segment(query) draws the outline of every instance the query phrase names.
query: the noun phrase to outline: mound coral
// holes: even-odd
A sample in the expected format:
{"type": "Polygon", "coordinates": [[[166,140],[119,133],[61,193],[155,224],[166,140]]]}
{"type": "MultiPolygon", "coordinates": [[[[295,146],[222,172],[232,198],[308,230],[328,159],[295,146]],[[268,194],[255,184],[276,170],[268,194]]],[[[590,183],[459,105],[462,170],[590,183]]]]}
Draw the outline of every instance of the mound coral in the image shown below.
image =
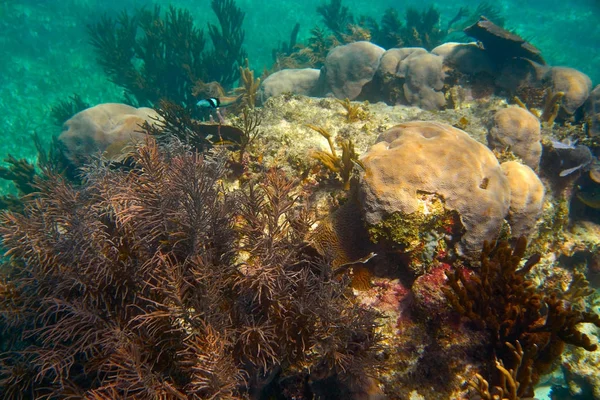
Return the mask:
{"type": "Polygon", "coordinates": [[[429,229],[414,224],[416,214],[427,217],[427,225],[445,229],[437,232],[435,236],[446,235],[449,231],[457,234],[460,230],[455,225],[451,214],[457,213],[461,224],[465,230],[460,239],[460,249],[467,257],[478,253],[484,240],[494,240],[499,232],[504,218],[508,211],[510,199],[510,188],[497,160],[489,149],[462,131],[445,124],[433,122],[415,121],[398,125],[381,134],[375,145],[360,158],[365,170],[360,176],[359,193],[367,224],[380,233],[383,227],[384,235],[393,238],[395,234],[384,227],[394,220],[393,226],[397,229],[412,230],[425,234],[429,229]],[[438,217],[433,217],[437,210],[441,211],[438,217]]]}
{"type": "Polygon", "coordinates": [[[261,98],[264,100],[269,97],[276,96],[285,93],[291,93],[303,95],[314,95],[317,88],[320,74],[320,70],[312,68],[306,68],[302,69],[285,69],[274,73],[270,75],[265,79],[260,88],[261,98]]]}
{"type": "Polygon", "coordinates": [[[588,128],[588,136],[600,136],[600,85],[597,85],[591,92],[586,102],[585,109],[585,116],[588,128]]]}
{"type": "Polygon", "coordinates": [[[277,170],[270,170],[239,192],[226,191],[223,184],[226,158],[221,152],[193,153],[175,142],[160,149],[151,139],[133,150],[128,168],[120,169],[101,160],[85,168],[85,181],[78,189],[54,174],[40,186],[38,198],[27,203],[23,213],[3,213],[0,232],[7,255],[0,281],[0,314],[5,339],[0,369],[1,397],[60,398],[246,398],[249,392],[277,397],[285,391],[289,398],[302,394],[320,396],[319,381],[326,380],[341,393],[356,392],[365,382],[364,376],[376,363],[374,356],[378,341],[374,331],[376,314],[354,303],[346,294],[346,281],[328,280],[327,266],[312,255],[303,240],[313,222],[293,181],[277,170]]]}
{"type": "Polygon", "coordinates": [[[508,161],[501,164],[502,169],[507,178],[511,192],[509,213],[507,219],[511,228],[511,234],[514,238],[523,236],[527,237],[533,233],[543,209],[545,189],[543,183],[531,168],[515,161],[508,161]]]}
{"type": "Polygon", "coordinates": [[[556,93],[560,92],[564,93],[564,97],[560,108],[570,115],[574,114],[577,109],[584,104],[588,97],[592,88],[592,80],[585,74],[572,68],[562,67],[552,67],[549,72],[549,79],[551,80],[552,92],[556,93]]]}
{"type": "Polygon", "coordinates": [[[58,139],[64,148],[66,157],[76,166],[81,166],[94,154],[104,152],[112,146],[118,148],[115,152],[138,141],[143,141],[145,136],[140,127],[145,123],[153,123],[159,119],[159,115],[153,109],[144,107],[136,108],[125,104],[115,103],[105,103],[83,110],[66,121],[61,134],[58,139]]]}
{"type": "Polygon", "coordinates": [[[418,54],[413,53],[402,61],[398,66],[397,76],[404,79],[403,90],[404,96],[408,104],[414,105],[427,110],[431,110],[443,108],[445,104],[445,98],[441,90],[444,84],[444,74],[442,70],[443,57],[428,53],[418,54]]]}
{"type": "Polygon", "coordinates": [[[327,87],[339,99],[347,98],[352,101],[360,95],[364,85],[371,81],[378,67],[381,56],[386,50],[369,42],[364,41],[360,41],[341,46],[336,47],[329,52],[325,61],[325,80],[327,87]]]}
{"type": "Polygon", "coordinates": [[[540,122],[537,117],[527,110],[520,107],[510,107],[499,110],[495,113],[490,131],[489,140],[491,147],[500,150],[508,149],[523,160],[525,164],[535,170],[538,168],[542,152],[541,137],[541,129],[540,122]]]}

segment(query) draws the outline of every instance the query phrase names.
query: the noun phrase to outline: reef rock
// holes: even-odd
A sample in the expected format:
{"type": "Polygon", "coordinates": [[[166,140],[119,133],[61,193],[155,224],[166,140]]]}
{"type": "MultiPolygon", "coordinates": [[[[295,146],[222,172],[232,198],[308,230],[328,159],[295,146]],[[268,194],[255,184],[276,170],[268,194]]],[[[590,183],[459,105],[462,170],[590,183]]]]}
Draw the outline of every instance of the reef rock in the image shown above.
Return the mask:
{"type": "Polygon", "coordinates": [[[545,189],[543,184],[537,175],[531,168],[516,161],[509,161],[501,164],[501,167],[508,181],[510,188],[510,206],[507,218],[511,229],[511,233],[513,237],[528,236],[532,233],[542,213],[544,201],[545,189]]]}
{"type": "Polygon", "coordinates": [[[327,86],[327,90],[331,91],[336,97],[342,99],[347,98],[352,100],[358,97],[362,90],[364,85],[372,80],[380,61],[380,59],[385,50],[378,46],[366,41],[359,41],[336,47],[331,50],[326,57],[324,69],[324,79],[327,86]]]}
{"type": "MultiPolygon", "coordinates": [[[[374,145],[360,159],[365,168],[360,177],[358,191],[366,222],[372,230],[389,225],[390,221],[400,223],[404,231],[412,229],[404,224],[413,221],[426,221],[427,226],[437,225],[427,216],[434,214],[440,202],[445,210],[456,213],[464,229],[457,250],[467,257],[475,256],[486,240],[494,240],[499,234],[504,217],[508,214],[510,199],[510,186],[495,156],[487,147],[473,139],[463,131],[443,123],[414,121],[400,124],[381,134],[374,145]],[[415,215],[423,215],[424,219],[414,219],[415,215]]],[[[428,232],[426,226],[414,227],[422,239],[429,233],[432,242],[444,231],[428,232]]],[[[450,214],[441,213],[441,218],[447,221],[452,219],[450,214]]],[[[447,234],[453,226],[441,226],[447,234]]]]}
{"type": "Polygon", "coordinates": [[[260,93],[262,100],[285,93],[290,93],[309,96],[314,95],[319,81],[320,69],[305,68],[303,69],[286,69],[273,73],[266,78],[262,84],[260,93]]]}
{"type": "Polygon", "coordinates": [[[146,122],[152,123],[160,118],[154,109],[144,107],[136,108],[128,105],[117,103],[104,103],[84,110],[76,114],[64,123],[63,130],[58,139],[63,146],[66,156],[74,165],[79,166],[83,164],[90,155],[106,151],[111,146],[125,147],[129,143],[145,139],[145,134],[141,130],[141,126],[146,122]]]}
{"type": "Polygon", "coordinates": [[[569,114],[573,114],[578,108],[584,104],[588,97],[592,88],[592,83],[590,78],[585,74],[572,68],[564,67],[552,67],[550,70],[550,77],[552,84],[552,93],[560,92],[564,92],[561,108],[569,114]]]}
{"type": "Polygon", "coordinates": [[[548,66],[537,63],[528,59],[520,58],[515,58],[506,61],[502,66],[500,71],[495,80],[495,85],[512,93],[517,93],[522,101],[526,102],[530,106],[543,107],[542,95],[547,76],[551,68],[548,66]],[[539,95],[532,98],[527,94],[531,91],[539,95]]]}
{"type": "Polygon", "coordinates": [[[489,135],[489,140],[491,148],[502,149],[509,148],[513,153],[522,159],[524,163],[535,170],[538,168],[542,152],[541,137],[541,127],[538,118],[528,111],[520,107],[510,107],[499,110],[495,113],[489,135]]]}

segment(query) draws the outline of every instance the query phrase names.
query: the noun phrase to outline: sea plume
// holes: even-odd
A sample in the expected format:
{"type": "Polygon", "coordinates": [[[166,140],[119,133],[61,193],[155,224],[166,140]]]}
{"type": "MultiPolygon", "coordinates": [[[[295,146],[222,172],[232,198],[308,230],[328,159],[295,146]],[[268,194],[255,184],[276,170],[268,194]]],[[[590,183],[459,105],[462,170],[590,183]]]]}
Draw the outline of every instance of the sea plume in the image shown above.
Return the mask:
{"type": "Polygon", "coordinates": [[[344,281],[329,280],[329,269],[304,240],[314,220],[300,186],[276,168],[260,174],[256,182],[251,182],[236,190],[226,189],[227,152],[219,148],[199,154],[176,141],[160,146],[151,138],[132,151],[127,162],[116,165],[100,159],[85,167],[82,185],[74,186],[56,174],[39,184],[37,195],[26,203],[22,213],[2,213],[0,231],[7,256],[0,281],[0,317],[5,328],[0,366],[1,395],[16,398],[135,398],[139,399],[180,398],[244,398],[250,393],[282,393],[279,380],[297,376],[310,392],[308,376],[318,369],[317,379],[330,378],[343,386],[374,366],[378,337],[374,334],[376,314],[356,305],[344,281]]]}

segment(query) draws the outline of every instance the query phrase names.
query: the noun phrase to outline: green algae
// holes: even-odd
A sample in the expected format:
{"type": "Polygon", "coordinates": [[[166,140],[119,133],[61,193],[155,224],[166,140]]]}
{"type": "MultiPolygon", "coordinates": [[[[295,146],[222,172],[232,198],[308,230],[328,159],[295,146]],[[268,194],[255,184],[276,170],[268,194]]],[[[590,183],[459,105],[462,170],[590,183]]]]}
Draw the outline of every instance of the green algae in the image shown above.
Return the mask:
{"type": "Polygon", "coordinates": [[[425,273],[436,256],[445,254],[448,250],[447,236],[456,233],[461,233],[463,229],[458,212],[446,208],[443,198],[436,194],[418,193],[419,201],[418,210],[412,213],[395,212],[387,216],[377,223],[367,227],[369,237],[373,243],[386,243],[402,252],[411,253],[411,269],[418,274],[425,273]]]}

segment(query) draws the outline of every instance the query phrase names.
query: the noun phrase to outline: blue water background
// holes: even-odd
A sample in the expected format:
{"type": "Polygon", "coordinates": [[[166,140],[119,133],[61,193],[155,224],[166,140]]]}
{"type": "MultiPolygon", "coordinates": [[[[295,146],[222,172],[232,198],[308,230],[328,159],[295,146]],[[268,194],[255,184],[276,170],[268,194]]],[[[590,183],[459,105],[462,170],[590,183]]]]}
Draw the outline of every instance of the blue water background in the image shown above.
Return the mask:
{"type": "MultiPolygon", "coordinates": [[[[122,101],[122,90],[109,82],[97,63],[85,27],[97,21],[104,12],[114,16],[124,9],[132,10],[144,6],[171,4],[189,9],[200,27],[205,28],[208,22],[215,22],[209,0],[194,1],[188,0],[161,1],[154,3],[137,0],[65,0],[25,1],[3,0],[0,5],[0,127],[4,139],[0,143],[0,155],[3,159],[8,153],[20,157],[34,158],[35,152],[30,136],[35,130],[46,140],[52,135],[60,133],[60,127],[55,126],[49,118],[51,106],[75,93],[91,104],[122,101]]],[[[600,80],[600,0],[557,1],[553,0],[522,1],[506,0],[497,3],[502,14],[506,20],[505,27],[514,30],[541,49],[549,64],[571,66],[588,74],[596,85],[600,80]]],[[[259,75],[262,70],[272,65],[272,50],[282,41],[287,41],[292,27],[298,21],[301,26],[298,42],[305,42],[314,26],[321,23],[316,7],[326,2],[322,0],[288,1],[265,1],[237,0],[237,4],[246,14],[244,25],[246,36],[245,44],[251,65],[259,75]]],[[[442,27],[455,15],[460,6],[476,7],[479,2],[465,1],[430,2],[381,0],[375,1],[342,0],[355,16],[362,15],[374,16],[378,21],[386,8],[395,7],[402,16],[406,7],[413,6],[422,9],[434,3],[442,15],[442,27]]]]}

